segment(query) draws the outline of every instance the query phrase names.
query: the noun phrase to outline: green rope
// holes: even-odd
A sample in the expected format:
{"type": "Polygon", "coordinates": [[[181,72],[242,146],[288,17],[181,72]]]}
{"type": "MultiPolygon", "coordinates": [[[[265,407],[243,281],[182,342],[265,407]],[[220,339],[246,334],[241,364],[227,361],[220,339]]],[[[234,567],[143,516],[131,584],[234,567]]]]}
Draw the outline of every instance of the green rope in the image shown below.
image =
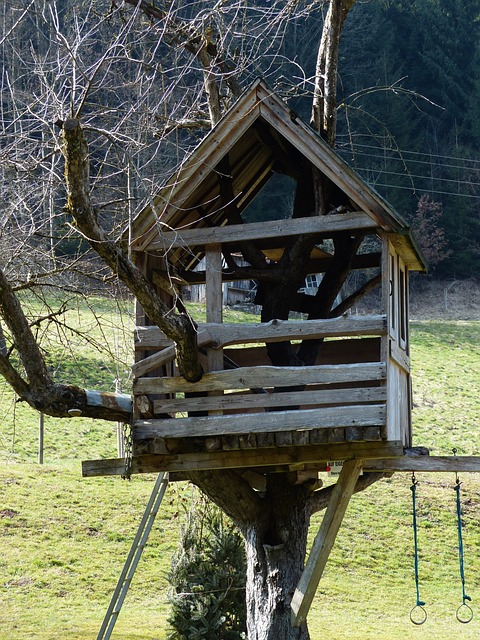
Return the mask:
{"type": "Polygon", "coordinates": [[[471,602],[471,598],[466,594],[465,587],[464,558],[463,536],[462,531],[461,496],[460,498],[461,483],[457,475],[455,488],[456,496],[457,524],[458,534],[458,544],[459,562],[460,574],[462,585],[462,604],[457,611],[457,619],[463,623],[469,623],[473,618],[473,612],[466,602],[467,601],[471,602]],[[461,618],[459,615],[461,608],[466,608],[467,612],[467,618],[461,618]]]}
{"type": "Polygon", "coordinates": [[[416,604],[410,612],[410,618],[412,622],[417,625],[423,625],[427,618],[427,613],[424,608],[425,602],[420,599],[419,584],[419,564],[418,541],[417,521],[416,510],[416,490],[418,483],[416,480],[414,473],[412,476],[412,484],[410,488],[412,493],[413,528],[414,534],[414,566],[416,590],[416,604]],[[420,609],[421,613],[421,618],[417,619],[414,615],[417,609],[420,609]]]}

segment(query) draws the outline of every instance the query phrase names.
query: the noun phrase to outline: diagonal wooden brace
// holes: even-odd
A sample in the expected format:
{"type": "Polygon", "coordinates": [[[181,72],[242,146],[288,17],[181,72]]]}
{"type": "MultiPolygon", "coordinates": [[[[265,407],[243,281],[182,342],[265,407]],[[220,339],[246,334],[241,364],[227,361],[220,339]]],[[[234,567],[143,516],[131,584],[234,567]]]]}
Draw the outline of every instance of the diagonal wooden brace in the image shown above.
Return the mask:
{"type": "Polygon", "coordinates": [[[300,626],[305,621],[320,580],[324,570],[349,502],[352,495],[363,464],[363,460],[353,459],[345,462],[333,491],[319,530],[317,534],[303,572],[293,597],[291,605],[292,611],[292,626],[300,626]]]}

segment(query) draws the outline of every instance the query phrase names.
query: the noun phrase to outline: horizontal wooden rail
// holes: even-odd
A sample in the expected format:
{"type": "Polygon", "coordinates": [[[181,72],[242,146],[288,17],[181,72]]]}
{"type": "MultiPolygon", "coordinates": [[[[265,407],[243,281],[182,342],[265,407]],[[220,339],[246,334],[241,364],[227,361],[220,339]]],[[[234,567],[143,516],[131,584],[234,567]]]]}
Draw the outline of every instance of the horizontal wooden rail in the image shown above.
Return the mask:
{"type": "Polygon", "coordinates": [[[356,405],[329,407],[316,409],[271,412],[263,413],[260,420],[255,418],[251,413],[226,415],[218,415],[182,418],[139,420],[134,424],[134,440],[139,440],[151,438],[173,438],[202,437],[254,433],[350,427],[361,427],[385,425],[386,409],[383,403],[373,405],[356,405]]]}
{"type": "Polygon", "coordinates": [[[386,376],[386,365],[382,362],[361,363],[334,365],[319,365],[308,367],[280,367],[268,366],[242,367],[237,369],[206,373],[199,382],[192,383],[178,377],[139,378],[134,384],[134,394],[165,393],[186,393],[261,388],[266,386],[277,387],[310,384],[329,384],[383,380],[386,376]]]}
{"type": "MultiPolygon", "coordinates": [[[[156,455],[151,454],[133,457],[131,469],[132,473],[150,473],[162,471],[185,472],[196,470],[262,467],[276,467],[280,465],[287,465],[289,469],[295,469],[304,464],[320,464],[330,460],[344,460],[352,458],[370,459],[403,456],[403,444],[398,442],[347,442],[339,444],[328,444],[304,446],[294,446],[263,448],[247,450],[217,451],[208,451],[195,453],[156,455]]],[[[82,476],[87,477],[110,475],[121,475],[125,473],[125,460],[121,458],[115,459],[90,460],[82,462],[82,476]]]]}
{"type": "Polygon", "coordinates": [[[362,212],[350,212],[341,214],[282,220],[278,220],[256,223],[226,225],[219,227],[198,228],[164,232],[150,244],[149,249],[154,250],[169,250],[173,248],[203,246],[210,244],[234,243],[249,240],[263,240],[269,238],[283,238],[291,236],[309,234],[329,234],[344,230],[373,229],[377,226],[370,216],[362,212]]]}
{"type": "MultiPolygon", "coordinates": [[[[351,269],[363,269],[380,267],[381,263],[381,252],[373,252],[358,255],[353,258],[351,269]]],[[[234,272],[227,268],[222,271],[222,282],[233,282],[251,279],[251,267],[237,267],[234,272]]],[[[182,284],[194,285],[197,284],[205,284],[206,280],[206,271],[191,271],[183,270],[176,275],[183,281],[182,284]]],[[[318,258],[311,258],[308,265],[308,273],[313,274],[324,273],[330,266],[334,257],[328,256],[318,258]]],[[[267,272],[277,267],[276,263],[272,263],[266,267],[267,272]]],[[[171,277],[169,273],[164,272],[164,277],[167,278],[171,277]]]]}
{"type": "Polygon", "coordinates": [[[221,396],[192,397],[173,399],[162,399],[154,402],[154,413],[192,412],[221,410],[226,412],[244,409],[256,411],[276,407],[340,404],[344,405],[377,402],[385,402],[387,395],[386,386],[329,390],[297,391],[278,393],[245,393],[241,394],[233,393],[221,396]]]}
{"type": "MultiPolygon", "coordinates": [[[[343,316],[338,318],[304,321],[291,321],[273,320],[267,323],[234,323],[226,324],[205,323],[199,325],[197,340],[199,347],[207,345],[211,348],[222,348],[229,345],[274,342],[289,340],[322,339],[332,337],[377,336],[386,334],[386,316],[382,315],[372,316],[343,316]]],[[[175,358],[175,347],[172,345],[135,363],[132,367],[133,376],[138,378],[171,361],[175,358]]],[[[135,348],[145,350],[165,347],[165,335],[156,327],[138,327],[135,331],[135,348]]]]}
{"type": "MultiPolygon", "coordinates": [[[[337,318],[301,321],[291,321],[275,320],[265,323],[225,323],[221,324],[205,323],[198,325],[198,335],[205,345],[208,338],[211,348],[218,348],[236,344],[249,344],[290,340],[317,339],[321,338],[363,336],[369,335],[378,336],[386,334],[386,315],[370,315],[368,316],[342,316],[337,318]]],[[[174,342],[166,342],[165,334],[155,326],[137,327],[135,331],[135,349],[147,349],[164,348],[174,342]]]]}
{"type": "Polygon", "coordinates": [[[480,457],[476,456],[436,456],[420,455],[418,456],[407,456],[392,460],[384,459],[370,461],[364,465],[365,471],[380,472],[386,471],[401,472],[403,471],[408,472],[418,471],[431,472],[480,472],[480,457]]]}

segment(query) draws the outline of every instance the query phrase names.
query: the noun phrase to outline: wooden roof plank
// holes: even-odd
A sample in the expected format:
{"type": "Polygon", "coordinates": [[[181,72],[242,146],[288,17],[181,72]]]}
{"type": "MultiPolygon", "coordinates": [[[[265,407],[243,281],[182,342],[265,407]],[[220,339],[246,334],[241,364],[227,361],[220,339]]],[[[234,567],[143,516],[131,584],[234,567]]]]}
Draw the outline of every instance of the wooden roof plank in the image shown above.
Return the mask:
{"type": "Polygon", "coordinates": [[[184,202],[204,180],[206,175],[215,169],[216,165],[233,146],[259,115],[259,107],[256,103],[255,96],[251,95],[225,116],[186,160],[154,199],[154,203],[146,210],[142,211],[134,222],[135,236],[132,243],[132,249],[138,251],[144,250],[150,243],[157,232],[157,220],[168,225],[171,213],[181,209],[184,202]],[[153,212],[155,217],[153,224],[149,212],[153,212]]]}
{"type": "MultiPolygon", "coordinates": [[[[152,205],[148,206],[136,217],[133,227],[134,239],[131,246],[135,250],[145,250],[168,225],[176,227],[184,224],[183,208],[187,216],[194,192],[199,191],[199,199],[203,198],[201,185],[212,175],[219,161],[231,151],[237,150],[237,143],[243,140],[246,152],[254,154],[254,158],[248,167],[239,163],[239,170],[244,176],[232,175],[238,193],[243,193],[247,187],[244,183],[264,185],[266,166],[270,167],[276,149],[265,150],[265,141],[257,147],[258,135],[253,124],[260,119],[287,141],[300,153],[330,179],[373,220],[373,226],[379,226],[388,231],[401,232],[405,235],[410,268],[423,270],[425,266],[424,260],[410,235],[406,224],[373,189],[368,186],[320,137],[317,133],[293,114],[287,105],[261,80],[257,80],[246,91],[184,162],[155,198],[152,205]],[[263,172],[263,176],[256,181],[252,179],[252,171],[263,172]],[[262,154],[268,159],[267,165],[257,160],[262,154]]],[[[244,196],[243,206],[251,198],[244,196]]],[[[219,219],[214,224],[223,224],[219,219]]],[[[195,223],[190,216],[189,223],[195,223]]]]}

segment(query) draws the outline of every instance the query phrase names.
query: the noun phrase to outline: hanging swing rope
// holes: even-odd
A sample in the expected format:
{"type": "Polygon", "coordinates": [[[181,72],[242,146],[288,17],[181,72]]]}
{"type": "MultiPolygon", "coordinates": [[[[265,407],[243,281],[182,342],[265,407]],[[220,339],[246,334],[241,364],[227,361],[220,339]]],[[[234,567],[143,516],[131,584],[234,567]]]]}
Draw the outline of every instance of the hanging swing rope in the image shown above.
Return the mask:
{"type": "Polygon", "coordinates": [[[416,604],[410,612],[410,619],[412,623],[418,626],[423,625],[427,619],[427,613],[424,607],[426,603],[420,599],[419,584],[419,567],[418,538],[416,509],[416,490],[418,483],[413,473],[412,475],[412,484],[410,488],[412,493],[413,530],[414,532],[414,566],[416,590],[416,604]]]}
{"type": "MultiPolygon", "coordinates": [[[[456,493],[457,528],[458,530],[458,544],[459,564],[460,574],[462,585],[462,603],[458,608],[456,612],[456,617],[459,622],[466,624],[470,622],[473,618],[473,610],[466,602],[471,602],[471,598],[466,594],[465,587],[464,558],[463,536],[462,529],[461,496],[461,483],[456,472],[456,483],[454,489],[456,493]]],[[[456,449],[453,450],[454,456],[456,453],[456,449]]]]}

